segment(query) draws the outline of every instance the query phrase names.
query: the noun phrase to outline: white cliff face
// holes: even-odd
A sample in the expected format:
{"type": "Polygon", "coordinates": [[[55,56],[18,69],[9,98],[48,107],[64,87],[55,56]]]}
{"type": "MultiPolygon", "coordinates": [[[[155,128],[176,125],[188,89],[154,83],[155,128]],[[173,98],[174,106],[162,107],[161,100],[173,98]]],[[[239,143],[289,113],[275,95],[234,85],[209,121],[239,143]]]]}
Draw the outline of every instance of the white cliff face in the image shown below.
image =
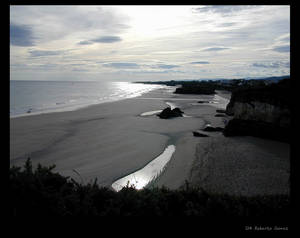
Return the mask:
{"type": "Polygon", "coordinates": [[[251,120],[267,122],[277,124],[284,127],[288,126],[290,123],[290,117],[289,113],[290,113],[288,109],[283,108],[270,104],[256,101],[245,103],[247,102],[235,102],[230,105],[227,109],[229,112],[234,114],[234,118],[239,119],[247,120],[251,120]]]}

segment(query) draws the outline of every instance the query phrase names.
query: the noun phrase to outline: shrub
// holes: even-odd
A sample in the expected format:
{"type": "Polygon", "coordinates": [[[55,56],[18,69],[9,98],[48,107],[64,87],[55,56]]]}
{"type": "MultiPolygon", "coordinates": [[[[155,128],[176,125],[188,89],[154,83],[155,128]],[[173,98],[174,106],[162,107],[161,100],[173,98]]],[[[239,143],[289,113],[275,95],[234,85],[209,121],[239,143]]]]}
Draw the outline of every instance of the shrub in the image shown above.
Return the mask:
{"type": "Polygon", "coordinates": [[[285,195],[275,195],[250,197],[240,197],[221,194],[208,193],[200,188],[192,187],[188,184],[180,189],[173,190],[163,187],[146,188],[141,190],[137,190],[132,187],[125,187],[118,192],[106,187],[99,187],[96,180],[92,183],[85,184],[80,184],[73,180],[52,171],[56,166],[44,167],[39,164],[34,172],[29,157],[22,169],[14,166],[10,168],[10,207],[11,215],[18,216],[23,216],[34,215],[32,216],[51,215],[66,216],[70,215],[77,216],[81,215],[88,216],[270,216],[277,217],[282,216],[287,217],[289,214],[289,196],[285,195]]]}

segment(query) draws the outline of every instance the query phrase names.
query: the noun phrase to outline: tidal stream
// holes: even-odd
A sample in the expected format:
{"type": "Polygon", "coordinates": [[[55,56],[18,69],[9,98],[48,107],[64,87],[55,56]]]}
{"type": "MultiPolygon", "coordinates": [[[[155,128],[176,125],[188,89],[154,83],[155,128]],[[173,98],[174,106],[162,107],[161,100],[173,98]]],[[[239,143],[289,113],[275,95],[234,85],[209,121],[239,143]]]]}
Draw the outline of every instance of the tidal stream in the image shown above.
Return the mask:
{"type": "Polygon", "coordinates": [[[175,147],[174,145],[170,145],[164,150],[165,151],[156,158],[147,164],[146,166],[139,170],[124,177],[117,180],[112,184],[112,188],[116,191],[120,191],[123,187],[127,186],[131,187],[132,186],[136,189],[142,189],[157,177],[159,176],[166,166],[175,151],[175,147]]]}

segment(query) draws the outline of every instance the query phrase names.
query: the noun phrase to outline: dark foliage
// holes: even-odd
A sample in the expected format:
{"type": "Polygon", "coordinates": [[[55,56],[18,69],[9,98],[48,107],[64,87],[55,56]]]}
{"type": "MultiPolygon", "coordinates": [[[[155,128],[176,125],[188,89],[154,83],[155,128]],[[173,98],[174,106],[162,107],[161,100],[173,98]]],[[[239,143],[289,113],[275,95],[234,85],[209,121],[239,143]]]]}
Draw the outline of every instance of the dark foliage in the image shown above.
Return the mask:
{"type": "Polygon", "coordinates": [[[29,158],[22,171],[20,167],[14,167],[10,168],[10,191],[9,195],[11,216],[48,216],[52,215],[65,216],[147,216],[258,216],[287,217],[289,214],[289,197],[284,195],[246,197],[240,197],[218,194],[208,193],[198,188],[191,188],[188,183],[184,188],[176,190],[172,190],[165,188],[157,188],[136,190],[132,187],[125,187],[121,191],[116,192],[106,187],[98,187],[96,181],[92,184],[83,185],[52,171],[55,166],[45,167],[39,165],[34,172],[29,158]]]}

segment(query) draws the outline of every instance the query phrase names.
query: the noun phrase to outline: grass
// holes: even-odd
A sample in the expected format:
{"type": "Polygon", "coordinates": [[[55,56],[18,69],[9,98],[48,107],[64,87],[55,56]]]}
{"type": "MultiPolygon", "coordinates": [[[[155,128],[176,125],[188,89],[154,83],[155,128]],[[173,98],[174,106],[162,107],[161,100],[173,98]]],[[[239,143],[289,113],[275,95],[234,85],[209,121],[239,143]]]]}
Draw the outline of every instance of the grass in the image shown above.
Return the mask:
{"type": "Polygon", "coordinates": [[[63,216],[160,216],[203,216],[207,217],[224,216],[238,217],[242,216],[251,217],[266,216],[279,217],[286,217],[289,215],[290,205],[289,196],[285,195],[259,196],[251,197],[231,196],[224,194],[216,194],[208,193],[200,188],[191,187],[188,183],[181,189],[173,190],[164,187],[160,188],[146,188],[141,190],[137,190],[132,187],[125,187],[118,192],[114,191],[107,187],[99,187],[96,179],[93,183],[81,184],[69,178],[53,172],[54,166],[44,167],[39,164],[34,171],[29,157],[23,168],[14,166],[10,168],[10,211],[12,216],[48,216],[52,215],[63,216]]]}

